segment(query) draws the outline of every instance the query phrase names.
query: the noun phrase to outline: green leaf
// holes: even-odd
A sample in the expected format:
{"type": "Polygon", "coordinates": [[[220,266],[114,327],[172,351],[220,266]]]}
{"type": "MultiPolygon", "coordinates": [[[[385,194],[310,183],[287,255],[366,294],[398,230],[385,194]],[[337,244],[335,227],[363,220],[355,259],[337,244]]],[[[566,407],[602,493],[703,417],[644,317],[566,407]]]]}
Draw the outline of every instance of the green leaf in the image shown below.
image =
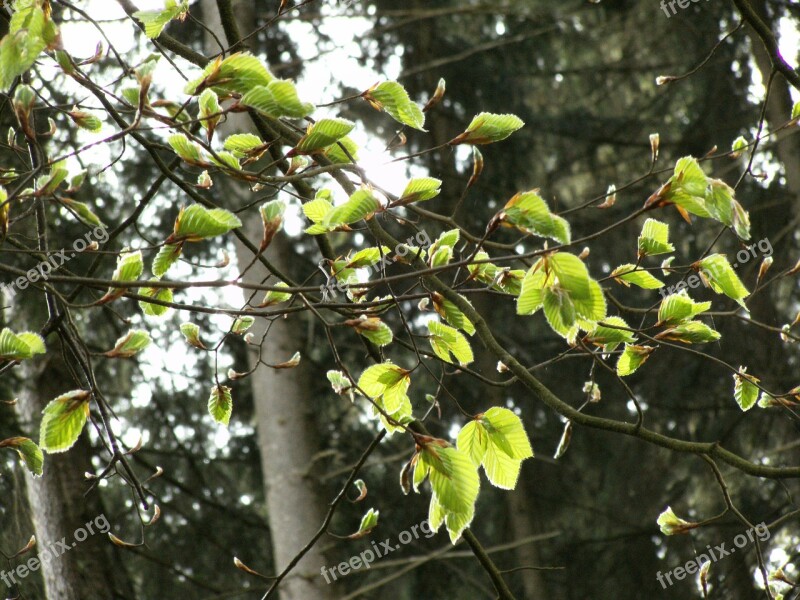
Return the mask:
{"type": "Polygon", "coordinates": [[[302,209],[306,217],[314,223],[321,223],[327,214],[331,212],[333,208],[331,190],[323,189],[316,193],[315,199],[303,204],[302,209]]]}
{"type": "MultiPolygon", "coordinates": [[[[169,288],[153,287],[151,288],[142,288],[139,292],[140,295],[165,302],[173,302],[173,291],[169,288]]],[[[143,301],[139,301],[139,305],[144,314],[150,316],[161,317],[168,313],[171,309],[170,307],[143,301]]]]}
{"type": "Polygon", "coordinates": [[[618,376],[627,376],[632,374],[648,359],[654,348],[647,346],[634,345],[630,344],[626,344],[623,354],[619,357],[616,369],[618,376]]]}
{"type": "Polygon", "coordinates": [[[102,128],[102,122],[99,117],[90,112],[74,109],[67,113],[71,120],[79,127],[94,133],[99,132],[102,128]]]}
{"type": "Polygon", "coordinates": [[[699,271],[701,277],[717,293],[721,293],[733,299],[744,308],[746,308],[744,300],[750,293],[736,274],[725,256],[721,254],[713,254],[693,264],[692,267],[699,271]]]}
{"type": "Polygon", "coordinates": [[[667,185],[668,189],[665,196],[666,200],[672,202],[686,211],[697,215],[706,218],[711,216],[706,207],[705,197],[708,180],[705,174],[695,158],[688,156],[678,160],[675,167],[674,172],[667,185]]]}
{"type": "Polygon", "coordinates": [[[54,193],[63,182],[68,177],[69,173],[65,161],[59,161],[51,165],[47,178],[40,184],[40,194],[46,195],[54,193]]]}
{"type": "Polygon", "coordinates": [[[150,345],[152,341],[149,332],[139,329],[137,330],[131,330],[117,340],[113,349],[103,354],[111,358],[128,358],[133,356],[150,345]]]}
{"type": "Polygon", "coordinates": [[[750,223],[749,214],[744,209],[734,198],[735,190],[719,179],[710,179],[705,196],[706,207],[711,217],[734,229],[738,237],[744,240],[750,239],[750,223]]]}
{"type": "Polygon", "coordinates": [[[710,309],[711,307],[711,302],[694,302],[688,295],[684,289],[681,292],[667,296],[661,303],[659,309],[657,326],[666,325],[673,325],[693,319],[697,315],[710,309]]]}
{"type": "Polygon", "coordinates": [[[201,94],[199,98],[199,119],[202,126],[212,132],[222,117],[222,111],[217,94],[211,89],[206,89],[201,94]]]}
{"type": "Polygon", "coordinates": [[[525,232],[552,239],[562,244],[570,244],[571,236],[569,223],[565,219],[551,213],[546,203],[538,194],[536,190],[518,193],[507,202],[501,214],[502,221],[512,225],[525,232]]]}
{"type": "MultiPolygon", "coordinates": [[[[292,294],[288,292],[281,292],[273,290],[269,290],[265,295],[259,307],[264,307],[269,306],[290,300],[292,296],[292,294]]],[[[284,282],[277,282],[274,287],[290,287],[284,282]]]]}
{"type": "Polygon", "coordinates": [[[371,507],[363,516],[359,528],[357,532],[348,536],[348,539],[359,539],[369,534],[378,525],[379,513],[380,512],[371,507]]]}
{"type": "Polygon", "coordinates": [[[476,466],[482,463],[488,447],[489,442],[488,433],[482,423],[478,420],[472,420],[463,426],[458,435],[457,440],[457,445],[458,449],[467,454],[476,466]]]}
{"type": "Polygon", "coordinates": [[[365,268],[373,266],[379,262],[383,256],[388,256],[390,249],[385,246],[381,246],[380,248],[374,247],[362,249],[346,259],[346,267],[354,269],[365,268]]]}
{"type": "Polygon", "coordinates": [[[592,281],[585,263],[578,257],[572,254],[564,252],[557,252],[548,258],[547,263],[552,271],[556,278],[552,285],[566,292],[574,299],[587,300],[591,298],[592,292],[590,282],[592,281]]]}
{"type": "Polygon", "coordinates": [[[167,0],[165,9],[161,11],[136,11],[132,16],[137,19],[143,24],[146,36],[151,39],[158,38],[168,23],[175,19],[183,20],[188,12],[188,0],[185,0],[179,4],[173,0],[167,0]]]}
{"type": "Polygon", "coordinates": [[[229,423],[232,412],[232,401],[231,390],[228,386],[216,385],[212,389],[208,402],[208,407],[209,413],[215,421],[227,427],[229,423]]]}
{"type": "Polygon", "coordinates": [[[759,389],[756,384],[759,380],[751,375],[747,375],[745,367],[740,367],[739,372],[734,374],[734,396],[737,403],[740,407],[742,411],[748,411],[753,407],[758,399],[759,393],[759,389]]]}
{"type": "Polygon", "coordinates": [[[513,490],[516,486],[521,468],[522,461],[511,457],[507,454],[496,444],[490,443],[483,461],[484,470],[489,481],[496,487],[507,490],[513,490]]]}
{"type": "Polygon", "coordinates": [[[421,451],[421,456],[430,467],[430,482],[438,501],[447,512],[462,513],[469,512],[474,506],[479,490],[479,477],[475,466],[467,454],[452,447],[441,447],[430,444],[421,451]]]}
{"type": "Polygon", "coordinates": [[[670,536],[676,534],[685,533],[699,526],[699,524],[686,521],[676,516],[672,509],[668,506],[658,517],[657,522],[663,534],[670,536]]]}
{"type": "MultiPolygon", "coordinates": [[[[135,281],[139,279],[144,269],[141,251],[127,252],[123,252],[118,256],[116,269],[112,275],[112,280],[116,281],[125,282],[135,281]]],[[[112,288],[109,289],[100,302],[105,303],[120,297],[131,288],[112,288]]]]}
{"type": "Polygon", "coordinates": [[[283,80],[275,79],[267,85],[255,86],[242,97],[240,103],[245,106],[251,107],[264,114],[274,118],[287,117],[300,119],[310,115],[314,110],[314,105],[300,100],[294,83],[290,80],[283,80]]]}
{"type": "Polygon", "coordinates": [[[231,329],[231,333],[236,335],[240,335],[246,332],[255,322],[255,318],[251,316],[243,316],[235,319],[234,323],[232,325],[231,329]]]}
{"type": "Polygon", "coordinates": [[[644,224],[640,235],[638,239],[638,253],[640,257],[645,256],[650,256],[674,252],[675,248],[669,241],[669,225],[655,219],[647,219],[644,224]]]}
{"type": "Polygon", "coordinates": [[[224,151],[216,152],[216,156],[211,156],[209,160],[211,163],[223,168],[226,168],[234,170],[239,170],[241,167],[239,161],[234,154],[224,151]]]}
{"type": "Polygon", "coordinates": [[[204,153],[201,147],[196,143],[192,141],[184,134],[180,133],[176,133],[168,137],[167,141],[178,156],[185,162],[192,165],[201,165],[205,163],[204,153]]]}
{"type": "Polygon", "coordinates": [[[315,235],[331,231],[343,226],[351,224],[370,217],[382,206],[369,188],[361,188],[352,194],[347,202],[335,207],[331,207],[330,203],[326,197],[318,198],[303,205],[304,213],[312,220],[316,224],[306,229],[307,233],[315,235]],[[319,217],[326,208],[325,216],[319,217]]]}
{"type": "Polygon", "coordinates": [[[207,87],[213,87],[221,91],[230,91],[245,94],[256,86],[266,86],[275,79],[261,60],[252,54],[239,52],[231,55],[224,59],[218,58],[207,65],[200,77],[188,83],[185,87],[185,92],[192,95],[199,93],[207,87]]]}
{"type": "Polygon", "coordinates": [[[633,343],[635,340],[634,334],[626,322],[621,317],[612,316],[604,319],[603,324],[599,324],[586,336],[586,341],[599,346],[604,346],[607,352],[611,351],[618,343],[633,343]]]}
{"type": "MultiPolygon", "coordinates": [[[[344,136],[335,143],[325,149],[320,153],[334,164],[350,164],[354,161],[358,160],[358,154],[359,146],[348,136],[344,136]]],[[[293,157],[293,161],[299,157],[293,157]]]]}
{"type": "Polygon", "coordinates": [[[54,399],[45,407],[41,424],[40,439],[40,445],[42,450],[49,453],[58,453],[66,451],[73,446],[79,437],[89,415],[89,402],[92,396],[88,391],[80,390],[73,390],[54,399]]]}
{"type": "Polygon", "coordinates": [[[384,411],[392,416],[403,408],[403,399],[407,397],[407,391],[410,384],[409,372],[395,365],[391,361],[371,366],[364,371],[358,381],[359,391],[364,393],[378,403],[384,411]]]}
{"type": "Polygon", "coordinates": [[[243,158],[252,154],[256,151],[264,147],[265,143],[257,135],[246,133],[234,134],[227,137],[224,142],[223,146],[225,150],[230,152],[239,158],[243,158]]]}
{"type": "Polygon", "coordinates": [[[495,114],[483,112],[475,116],[470,124],[464,132],[449,142],[449,145],[467,144],[478,145],[493,143],[505,139],[524,126],[524,122],[513,114],[495,114]]]}
{"type": "Polygon", "coordinates": [[[44,460],[42,451],[37,444],[28,438],[24,437],[13,437],[0,442],[0,448],[9,448],[14,449],[33,476],[41,476],[43,472],[43,464],[44,460]]]}
{"type": "Polygon", "coordinates": [[[0,361],[23,360],[30,359],[37,354],[44,354],[46,351],[43,338],[36,333],[28,332],[24,332],[17,334],[5,327],[0,333],[0,361]]]}
{"type": "Polygon", "coordinates": [[[230,211],[219,208],[209,209],[199,204],[193,204],[186,208],[182,208],[176,220],[171,241],[198,241],[227,233],[231,230],[242,226],[240,219],[230,211]]]}
{"type": "Polygon", "coordinates": [[[393,340],[393,334],[390,328],[380,319],[376,317],[371,317],[362,320],[356,327],[356,331],[376,345],[382,347],[390,344],[393,340]]]}
{"type": "Polygon", "coordinates": [[[722,336],[717,331],[701,322],[697,321],[691,321],[677,325],[658,334],[655,338],[681,342],[687,344],[704,343],[716,341],[722,336]]]}
{"type": "Polygon", "coordinates": [[[576,321],[577,315],[574,304],[569,294],[558,288],[547,288],[544,290],[543,303],[544,312],[548,323],[553,330],[563,337],[567,337],[569,333],[576,321]]]}
{"type": "Polygon", "coordinates": [[[427,201],[439,195],[441,191],[442,180],[430,177],[414,178],[409,181],[401,195],[393,204],[393,206],[401,206],[417,202],[427,201]]]}
{"type": "Polygon", "coordinates": [[[531,267],[526,274],[522,281],[521,290],[517,299],[517,314],[522,315],[530,315],[535,313],[542,307],[544,299],[544,293],[548,278],[543,268],[541,261],[531,267]]]}
{"type": "Polygon", "coordinates": [[[13,85],[15,79],[29,69],[42,52],[49,46],[53,45],[58,35],[58,30],[38,2],[24,1],[18,1],[13,3],[14,12],[9,23],[9,32],[0,42],[0,89],[7,90],[13,85]]]}
{"type": "Polygon", "coordinates": [[[790,117],[792,120],[800,118],[800,100],[793,105],[793,107],[791,113],[791,117],[790,117]]]}
{"type": "Polygon", "coordinates": [[[189,344],[199,349],[203,350],[207,349],[201,340],[199,334],[199,328],[196,324],[189,322],[185,322],[180,325],[180,330],[189,344]]]}
{"type": "Polygon", "coordinates": [[[733,141],[732,146],[732,152],[736,154],[741,154],[746,148],[748,144],[747,140],[743,136],[739,136],[733,141]]]}
{"type": "Polygon", "coordinates": [[[306,133],[297,144],[290,156],[297,154],[312,154],[320,151],[335,143],[352,131],[355,126],[353,122],[344,119],[334,118],[322,119],[309,126],[306,133]]]}
{"type": "Polygon", "coordinates": [[[410,99],[408,94],[404,87],[395,81],[384,81],[374,86],[362,94],[363,98],[368,101],[373,108],[384,111],[400,123],[424,132],[425,115],[420,107],[410,99]]]}
{"type": "Polygon", "coordinates": [[[612,271],[611,276],[618,282],[628,287],[632,284],[644,289],[657,289],[663,287],[664,283],[655,277],[647,271],[639,270],[637,266],[633,264],[623,264],[612,271]]]}
{"type": "Polygon", "coordinates": [[[66,207],[83,223],[91,227],[105,227],[103,223],[99,218],[85,203],[73,200],[66,197],[59,198],[60,203],[66,207]]]}
{"type": "Polygon", "coordinates": [[[435,354],[444,361],[454,365],[451,355],[457,360],[460,365],[465,366],[473,362],[474,358],[472,350],[467,338],[456,329],[435,321],[428,321],[427,325],[431,334],[430,341],[435,354]]]}
{"type": "Polygon", "coordinates": [[[151,270],[154,276],[158,278],[163,277],[173,264],[177,262],[181,255],[182,251],[182,244],[166,244],[160,248],[153,262],[151,270]]]}
{"type": "MultiPolygon", "coordinates": [[[[439,315],[450,325],[465,332],[469,335],[475,334],[475,326],[461,310],[452,302],[440,296],[433,295],[434,304],[434,308],[439,315]]],[[[471,305],[463,296],[459,295],[464,301],[471,305]]]]}
{"type": "Polygon", "coordinates": [[[534,456],[530,442],[521,420],[514,412],[506,408],[498,407],[492,407],[483,414],[482,421],[489,434],[489,442],[502,448],[504,452],[514,459],[523,460],[534,456]]]}

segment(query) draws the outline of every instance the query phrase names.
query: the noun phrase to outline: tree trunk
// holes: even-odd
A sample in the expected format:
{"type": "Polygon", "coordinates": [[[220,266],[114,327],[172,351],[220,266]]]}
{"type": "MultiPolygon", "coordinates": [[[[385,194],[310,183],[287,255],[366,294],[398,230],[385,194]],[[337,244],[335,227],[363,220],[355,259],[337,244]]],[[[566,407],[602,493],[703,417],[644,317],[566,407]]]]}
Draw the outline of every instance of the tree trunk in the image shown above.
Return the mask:
{"type": "MultiPolygon", "coordinates": [[[[273,552],[275,571],[281,572],[315,534],[325,518],[324,504],[317,485],[311,475],[311,468],[317,448],[317,438],[313,400],[309,385],[312,377],[324,375],[313,373],[308,361],[301,361],[300,367],[292,369],[270,369],[262,364],[249,379],[252,387],[273,552]]],[[[281,600],[324,600],[334,597],[321,573],[321,569],[327,564],[321,550],[313,547],[280,586],[281,600]]],[[[304,350],[302,322],[295,318],[291,322],[279,318],[271,324],[260,318],[251,329],[256,340],[260,340],[268,326],[269,334],[264,343],[261,360],[269,364],[285,363],[295,352],[304,350]]],[[[279,233],[265,253],[265,257],[281,271],[291,274],[293,253],[292,240],[279,233]]],[[[254,3],[245,0],[232,3],[243,36],[250,32],[254,22],[254,3]]],[[[251,131],[253,127],[249,119],[242,115],[231,115],[217,129],[217,136],[224,137],[232,133],[251,131]]],[[[221,39],[225,39],[216,0],[203,0],[202,5],[206,24],[221,39]]],[[[252,210],[244,220],[243,232],[257,245],[262,236],[262,224],[257,212],[252,210]]],[[[253,200],[246,186],[218,181],[215,185],[225,185],[228,196],[236,199],[235,205],[243,205],[253,200]]],[[[262,283],[270,273],[258,262],[244,275],[245,282],[262,283]]],[[[236,254],[241,269],[253,261],[252,251],[237,243],[236,254]]],[[[217,44],[210,35],[206,42],[208,55],[220,52],[217,44]]],[[[257,349],[253,347],[250,356],[252,368],[258,359],[257,349]]],[[[251,301],[255,306],[262,300],[259,294],[251,301]]]]}
{"type": "MultiPolygon", "coordinates": [[[[85,497],[87,484],[83,473],[95,471],[91,464],[92,449],[85,432],[68,453],[45,456],[43,477],[26,476],[27,493],[36,534],[37,544],[36,551],[41,561],[41,573],[45,586],[45,597],[51,600],[108,600],[114,598],[135,598],[128,576],[117,551],[106,536],[108,522],[97,490],[85,497]],[[81,529],[89,533],[87,524],[91,522],[94,534],[79,542],[75,532],[81,529]],[[54,548],[63,554],[47,559],[47,548],[54,548]],[[63,540],[71,548],[66,552],[57,543],[63,540]]],[[[46,360],[39,364],[26,365],[26,379],[31,385],[20,397],[19,409],[23,431],[35,439],[42,410],[50,400],[74,387],[66,370],[59,350],[53,347],[54,335],[47,340],[51,347],[46,360]]],[[[33,552],[24,556],[26,562],[34,556],[33,552]]]]}

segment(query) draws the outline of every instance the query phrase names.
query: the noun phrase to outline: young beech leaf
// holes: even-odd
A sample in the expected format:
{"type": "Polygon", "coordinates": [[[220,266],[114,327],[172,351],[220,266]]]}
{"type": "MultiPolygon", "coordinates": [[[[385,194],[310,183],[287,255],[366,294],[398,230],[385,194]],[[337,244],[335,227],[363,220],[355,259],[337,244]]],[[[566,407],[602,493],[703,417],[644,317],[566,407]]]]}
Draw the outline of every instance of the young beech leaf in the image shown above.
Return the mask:
{"type": "Polygon", "coordinates": [[[183,20],[188,12],[189,6],[188,0],[184,0],[179,3],[174,0],[167,0],[165,9],[160,11],[136,11],[132,16],[141,22],[144,27],[145,33],[148,38],[153,39],[158,38],[168,23],[174,19],[183,20]]]}
{"type": "Polygon", "coordinates": [[[624,351],[620,356],[617,363],[616,371],[619,376],[627,376],[632,374],[649,358],[650,354],[654,351],[654,347],[630,344],[626,344],[624,351]]]}
{"type": "Polygon", "coordinates": [[[571,235],[569,223],[561,217],[551,213],[546,203],[539,195],[537,190],[518,193],[507,202],[499,216],[500,221],[504,224],[511,225],[525,232],[552,239],[562,244],[570,243],[571,235]]]}
{"type": "Polygon", "coordinates": [[[0,361],[24,360],[33,358],[35,354],[44,354],[46,350],[43,338],[37,334],[32,332],[24,332],[17,334],[5,327],[0,333],[0,361]]]}
{"type": "Polygon", "coordinates": [[[712,342],[720,339],[721,334],[712,328],[699,321],[690,321],[681,323],[662,332],[656,335],[655,338],[681,342],[687,344],[703,343],[712,342]]]}
{"type": "Polygon", "coordinates": [[[151,344],[151,338],[148,332],[143,330],[131,330],[117,340],[113,349],[104,353],[105,356],[112,358],[128,358],[133,356],[151,344]]]}
{"type": "Polygon", "coordinates": [[[659,309],[657,326],[672,325],[691,320],[697,315],[710,309],[711,305],[711,301],[703,302],[694,302],[688,295],[684,289],[681,292],[667,296],[661,303],[659,309]]]}
{"type": "Polygon", "coordinates": [[[492,484],[503,489],[512,489],[516,487],[522,461],[533,456],[531,445],[522,423],[518,416],[508,409],[499,407],[494,407],[464,426],[458,436],[458,448],[467,454],[475,465],[482,465],[487,476],[492,484]]]}
{"type": "Polygon", "coordinates": [[[756,384],[760,381],[753,376],[746,374],[746,367],[740,367],[739,372],[734,374],[734,396],[737,403],[744,412],[749,411],[755,404],[759,395],[759,389],[756,384]]]}
{"type": "Polygon", "coordinates": [[[262,85],[266,86],[275,79],[261,60],[252,54],[239,52],[231,55],[224,59],[220,57],[208,64],[200,77],[188,83],[185,87],[185,92],[193,95],[198,94],[208,87],[213,87],[220,91],[231,91],[245,94],[256,86],[262,85]]]}
{"type": "Polygon", "coordinates": [[[457,513],[467,512],[474,506],[479,490],[479,480],[476,468],[467,454],[449,446],[444,447],[429,444],[422,450],[421,455],[430,467],[429,477],[432,489],[442,507],[447,511],[457,513]]]}
{"type": "Polygon", "coordinates": [[[717,293],[721,293],[733,299],[744,308],[746,308],[744,300],[750,293],[736,274],[725,256],[721,254],[713,254],[702,259],[692,264],[692,267],[699,272],[702,279],[717,293]]]}
{"type": "Polygon", "coordinates": [[[160,248],[152,264],[151,271],[155,277],[160,278],[167,273],[171,266],[177,262],[181,255],[183,246],[182,242],[174,244],[166,244],[160,248]]]}
{"type": "Polygon", "coordinates": [[[695,528],[699,527],[699,524],[686,521],[678,517],[669,506],[658,517],[657,522],[663,534],[670,536],[677,534],[685,533],[695,528]]]}
{"type": "Polygon", "coordinates": [[[620,317],[611,316],[606,318],[591,331],[586,336],[585,341],[598,346],[603,346],[606,352],[611,352],[621,343],[632,344],[635,340],[634,334],[630,329],[629,325],[620,317]]]}
{"type": "Polygon", "coordinates": [[[644,289],[655,289],[663,287],[664,283],[652,275],[647,271],[637,269],[636,265],[632,264],[623,264],[612,271],[611,276],[618,282],[628,287],[632,284],[644,289]]]}
{"type": "Polygon", "coordinates": [[[231,390],[228,386],[217,385],[212,388],[208,403],[209,414],[213,417],[216,422],[228,426],[232,412],[232,401],[231,390]]]}
{"type": "Polygon", "coordinates": [[[637,241],[639,257],[656,255],[674,252],[675,248],[669,241],[669,225],[655,219],[647,219],[644,224],[641,232],[637,241]]]}
{"type": "Polygon", "coordinates": [[[238,158],[252,157],[256,157],[268,147],[259,137],[253,134],[245,133],[241,134],[234,134],[227,137],[223,144],[224,150],[228,151],[238,158]]]}
{"type": "Polygon", "coordinates": [[[379,513],[380,512],[371,507],[363,516],[358,531],[348,536],[347,539],[359,539],[369,534],[378,525],[379,513]]]}
{"type": "Polygon", "coordinates": [[[167,239],[168,243],[187,241],[194,242],[224,234],[243,225],[240,219],[230,211],[219,208],[210,209],[198,204],[193,204],[188,207],[182,207],[175,222],[173,234],[167,239]]]}
{"type": "MultiPolygon", "coordinates": [[[[269,306],[290,300],[292,296],[292,294],[288,292],[282,292],[274,290],[270,290],[265,295],[259,307],[264,307],[269,306]]],[[[289,286],[284,282],[279,282],[275,284],[275,288],[288,288],[289,286]]]]}
{"type": "MultiPolygon", "coordinates": [[[[143,288],[139,291],[140,295],[164,302],[173,302],[173,291],[169,288],[155,287],[143,288]]],[[[144,301],[139,301],[139,305],[143,313],[148,316],[161,317],[167,314],[171,309],[171,307],[144,301]]]]}
{"type": "Polygon", "coordinates": [[[441,190],[442,180],[429,177],[423,177],[410,180],[402,193],[398,199],[392,203],[392,206],[402,206],[416,202],[420,202],[429,200],[439,195],[441,190]]]}
{"type": "Polygon", "coordinates": [[[322,119],[310,125],[307,130],[305,135],[300,139],[296,146],[287,156],[291,157],[297,154],[312,154],[317,153],[332,145],[352,131],[355,126],[353,122],[344,119],[334,118],[322,119]]]}
{"type": "MultiPolygon", "coordinates": [[[[123,252],[119,255],[116,268],[112,276],[112,280],[116,281],[125,282],[135,281],[139,279],[144,269],[143,260],[141,251],[123,252]]],[[[100,304],[108,302],[120,297],[129,290],[134,291],[130,288],[115,288],[111,287],[107,292],[98,302],[100,304]]]]}
{"type": "Polygon", "coordinates": [[[398,122],[418,130],[424,131],[425,116],[421,108],[409,98],[408,94],[404,87],[395,81],[384,81],[363,92],[362,96],[375,110],[383,110],[398,122]]]}
{"type": "Polygon", "coordinates": [[[505,139],[525,125],[519,117],[512,114],[495,114],[483,112],[475,116],[470,124],[464,132],[451,140],[448,144],[453,145],[465,144],[478,145],[493,143],[505,139]]]}
{"type": "Polygon", "coordinates": [[[90,392],[82,390],[73,390],[54,399],[44,408],[40,431],[40,445],[43,451],[50,453],[57,453],[66,451],[74,445],[80,435],[89,414],[89,402],[91,398],[90,392]]]}
{"type": "Polygon", "coordinates": [[[199,328],[195,323],[187,322],[180,325],[180,330],[189,344],[199,349],[203,350],[207,349],[200,339],[199,332],[199,328]]]}
{"type": "Polygon", "coordinates": [[[41,476],[43,471],[43,454],[38,445],[28,438],[24,437],[14,437],[0,441],[0,448],[9,448],[15,450],[18,454],[20,458],[33,476],[41,476]]]}
{"type": "Polygon", "coordinates": [[[473,362],[474,358],[471,347],[466,337],[456,329],[435,321],[428,321],[427,325],[431,335],[430,342],[434,352],[439,358],[451,364],[454,364],[451,355],[457,360],[460,365],[465,366],[473,362]]]}
{"type": "Polygon", "coordinates": [[[274,200],[265,203],[260,207],[259,211],[262,218],[263,228],[263,235],[260,249],[263,251],[268,247],[275,235],[281,228],[283,221],[283,217],[286,207],[285,202],[278,200],[274,200]]]}
{"type": "Polygon", "coordinates": [[[290,80],[283,80],[275,79],[268,84],[253,87],[242,97],[240,103],[245,106],[251,107],[268,116],[275,118],[286,117],[300,119],[310,115],[314,110],[314,105],[300,100],[294,83],[290,80]]]}

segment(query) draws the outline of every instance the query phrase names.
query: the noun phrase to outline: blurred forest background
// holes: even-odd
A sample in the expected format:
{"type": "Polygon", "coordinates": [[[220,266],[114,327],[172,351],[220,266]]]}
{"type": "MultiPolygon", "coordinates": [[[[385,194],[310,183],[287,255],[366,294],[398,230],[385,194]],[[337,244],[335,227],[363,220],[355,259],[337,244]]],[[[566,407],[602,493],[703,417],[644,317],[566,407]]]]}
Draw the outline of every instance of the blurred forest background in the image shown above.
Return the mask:
{"type": "MultiPolygon", "coordinates": [[[[595,231],[637,208],[666,180],[677,157],[727,150],[738,136],[753,140],[763,113],[766,129],[784,124],[792,108],[791,88],[777,75],[765,108],[763,81],[770,76],[768,58],[731,1],[698,2],[668,17],[655,1],[435,0],[306,1],[249,39],[251,50],[264,57],[277,75],[326,86],[319,96],[333,100],[362,92],[362,82],[348,83],[348,70],[374,71],[374,81],[394,77],[421,103],[446,79],[446,99],[429,117],[429,136],[408,133],[408,153],[447,142],[475,114],[485,110],[515,113],[527,126],[505,142],[485,148],[485,171],[457,213],[458,222],[480,237],[490,217],[517,191],[539,187],[555,212],[566,211],[636,179],[609,210],[584,209],[569,216],[574,232],[595,231]],[[658,172],[650,177],[651,133],[660,134],[658,172]],[[657,76],[687,74],[701,64],[691,76],[657,87],[657,76]],[[328,70],[334,81],[307,81],[328,70]]],[[[684,517],[699,521],[725,508],[714,474],[698,456],[667,451],[624,436],[576,427],[566,455],[553,459],[565,422],[518,385],[490,388],[465,375],[449,378],[449,389],[468,413],[493,405],[520,406],[537,458],[525,462],[515,492],[483,486],[473,529],[500,568],[535,567],[507,573],[507,582],[518,598],[561,600],[702,597],[693,576],[664,590],[655,577],[743,531],[732,516],[684,536],[664,537],[655,522],[667,504],[684,517]]],[[[145,547],[122,550],[94,537],[73,552],[89,574],[105,581],[114,598],[260,598],[268,584],[235,568],[232,557],[269,576],[286,566],[275,562],[273,528],[263,484],[270,457],[263,457],[250,378],[234,382],[235,409],[228,434],[206,416],[205,404],[214,366],[199,353],[187,351],[176,326],[186,315],[175,314],[160,327],[166,343],[137,361],[100,363],[97,371],[131,444],[141,434],[146,444],[129,459],[144,474],[163,467],[164,475],[148,484],[163,512],[160,524],[147,530],[145,547]]],[[[720,442],[749,459],[775,465],[799,464],[800,424],[779,410],[743,413],[732,399],[732,378],[724,368],[692,354],[662,349],[661,356],[628,380],[645,410],[648,426],[681,439],[720,442]]],[[[292,339],[304,358],[304,396],[286,390],[312,423],[313,449],[307,470],[318,507],[330,502],[378,430],[333,393],[323,374],[333,366],[325,336],[310,314],[293,322],[292,339]]],[[[327,586],[317,574],[320,598],[494,598],[491,584],[463,543],[451,549],[445,535],[415,540],[381,561],[327,586]]],[[[800,137],[791,133],[761,143],[750,175],[737,188],[737,199],[750,211],[754,240],[769,239],[777,269],[790,268],[800,255],[800,137]]],[[[797,346],[782,341],[778,332],[798,311],[796,283],[786,280],[751,299],[752,318],[775,328],[754,327],[730,315],[714,319],[723,339],[703,350],[742,365],[776,390],[797,386],[797,346]]],[[[369,486],[368,505],[380,509],[380,525],[368,538],[350,541],[324,536],[319,545],[329,566],[416,525],[427,516],[427,495],[402,496],[397,475],[411,452],[406,438],[395,436],[380,443],[359,474],[369,486]]],[[[542,319],[519,319],[512,299],[486,295],[473,299],[501,341],[527,365],[545,363],[567,348],[542,319]]],[[[534,371],[555,393],[575,406],[584,400],[583,383],[593,376],[604,394],[601,403],[586,410],[623,421],[636,415],[617,379],[585,360],[559,360],[534,371]]],[[[112,170],[85,183],[113,223],[127,200],[139,198],[156,179],[150,157],[132,143],[112,170]]],[[[796,508],[797,482],[753,478],[723,467],[731,496],[751,521],[768,523],[796,508]]],[[[0,548],[8,554],[23,546],[33,532],[25,469],[6,456],[0,464],[0,548]]],[[[752,545],[710,566],[710,598],[764,598],[752,545]]],[[[122,540],[141,538],[130,489],[110,480],[86,496],[78,524],[104,512],[122,540]]],[[[416,159],[414,169],[444,180],[443,194],[427,209],[449,215],[473,167],[469,155],[446,149],[416,159]]],[[[632,222],[591,243],[590,270],[607,275],[615,265],[630,261],[641,222],[632,222]]],[[[752,5],[781,39],[787,61],[796,66],[800,6],[792,2],[753,0],[752,5]]],[[[708,223],[687,224],[676,211],[659,214],[668,223],[679,256],[699,257],[720,232],[708,223]]],[[[781,522],[764,546],[769,564],[796,578],[800,529],[796,518],[781,522]]],[[[83,472],[101,469],[93,430],[68,455],[51,457],[50,469],[63,469],[75,476],[70,493],[83,499],[83,472]]],[[[171,218],[160,214],[183,200],[180,189],[164,185],[138,225],[144,239],[163,239],[171,230],[171,218]]],[[[190,4],[191,19],[168,26],[167,33],[201,53],[207,46],[208,2],[190,4]]],[[[396,129],[363,101],[338,105],[339,115],[368,123],[380,147],[392,139],[396,129]]],[[[95,348],[108,348],[123,330],[115,318],[77,319],[95,348]]],[[[704,164],[705,171],[734,185],[746,167],[747,154],[737,159],[725,155],[704,164]]],[[[638,321],[625,307],[653,305],[660,299],[654,291],[613,289],[620,313],[638,321]]],[[[297,238],[292,270],[311,275],[320,260],[310,240],[297,238]]],[[[355,530],[364,505],[345,503],[336,513],[330,529],[345,536],[355,530]]],[[[122,12],[110,24],[144,56],[153,47],[122,12]]],[[[11,407],[0,406],[0,439],[35,429],[11,407]]],[[[446,437],[462,421],[448,408],[425,421],[431,432],[446,437]]],[[[236,372],[248,370],[244,343],[231,339],[225,359],[236,372]]],[[[350,336],[336,344],[345,359],[364,363],[365,348],[350,336]]],[[[274,18],[278,2],[252,1],[255,28],[274,18]]],[[[496,360],[475,343],[477,371],[496,379],[496,360]]],[[[78,24],[86,18],[66,3],[53,2],[56,21],[78,24]]],[[[21,583],[25,598],[44,598],[38,573],[21,583]]],[[[0,379],[0,398],[14,398],[21,373],[0,379]]],[[[739,275],[752,291],[760,259],[740,266],[739,275]]],[[[52,370],[31,375],[42,393],[59,380],[52,370]]],[[[419,373],[416,392],[436,394],[438,382],[419,373]]],[[[734,253],[741,248],[730,234],[717,241],[717,251],[734,253]]],[[[202,330],[216,330],[213,315],[192,315],[202,330]]],[[[433,238],[450,226],[430,221],[420,224],[433,238]]],[[[82,234],[67,223],[57,235],[68,241],[82,234]]],[[[14,165],[14,152],[3,146],[1,165],[14,165]]],[[[15,309],[34,320],[41,305],[15,309]]],[[[214,290],[202,291],[205,302],[219,303],[214,290]]],[[[713,296],[703,287],[692,296],[703,301],[713,296]]],[[[47,90],[56,103],[60,92],[56,81],[47,90]]],[[[201,263],[218,260],[210,250],[201,263]]],[[[69,269],[82,272],[80,258],[69,269]]]]}

